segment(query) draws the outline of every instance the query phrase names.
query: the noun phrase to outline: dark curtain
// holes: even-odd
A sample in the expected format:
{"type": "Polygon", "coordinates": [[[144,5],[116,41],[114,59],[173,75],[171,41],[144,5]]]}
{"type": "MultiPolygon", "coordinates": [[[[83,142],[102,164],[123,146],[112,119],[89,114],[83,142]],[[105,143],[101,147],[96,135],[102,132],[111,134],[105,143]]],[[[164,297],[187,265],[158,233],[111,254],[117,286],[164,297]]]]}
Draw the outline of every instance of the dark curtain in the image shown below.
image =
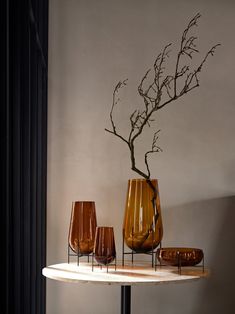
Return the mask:
{"type": "Polygon", "coordinates": [[[40,314],[45,313],[45,280],[40,273],[46,262],[46,184],[47,110],[47,84],[48,20],[48,0],[1,0],[0,8],[1,34],[1,94],[0,116],[1,154],[1,210],[2,230],[5,236],[4,246],[2,248],[2,260],[3,264],[1,281],[4,303],[0,313],[9,314],[40,314]]]}

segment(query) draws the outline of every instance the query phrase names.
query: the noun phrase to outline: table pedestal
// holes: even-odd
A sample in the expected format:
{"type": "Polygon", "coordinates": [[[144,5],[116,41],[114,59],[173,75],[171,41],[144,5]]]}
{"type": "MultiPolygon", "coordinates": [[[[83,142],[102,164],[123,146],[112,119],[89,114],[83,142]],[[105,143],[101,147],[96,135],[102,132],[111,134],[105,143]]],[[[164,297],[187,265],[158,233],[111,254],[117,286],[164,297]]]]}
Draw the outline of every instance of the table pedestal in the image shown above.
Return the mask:
{"type": "Polygon", "coordinates": [[[130,314],[131,312],[131,286],[121,286],[121,314],[130,314]]]}

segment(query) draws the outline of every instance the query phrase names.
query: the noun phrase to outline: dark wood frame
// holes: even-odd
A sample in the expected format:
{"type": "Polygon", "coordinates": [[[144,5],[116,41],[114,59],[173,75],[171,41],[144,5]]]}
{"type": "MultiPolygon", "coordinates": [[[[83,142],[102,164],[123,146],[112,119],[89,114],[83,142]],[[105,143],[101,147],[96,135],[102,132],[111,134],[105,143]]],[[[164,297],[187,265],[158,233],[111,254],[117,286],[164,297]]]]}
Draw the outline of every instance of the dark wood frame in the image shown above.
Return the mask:
{"type": "Polygon", "coordinates": [[[3,262],[1,282],[5,302],[1,308],[2,313],[9,314],[42,314],[46,312],[45,307],[46,289],[45,280],[41,274],[41,270],[46,264],[46,199],[47,145],[47,78],[48,32],[48,0],[2,0],[0,5],[1,37],[1,79],[0,133],[1,137],[0,165],[1,169],[1,211],[2,229],[5,241],[2,250],[3,262]]]}

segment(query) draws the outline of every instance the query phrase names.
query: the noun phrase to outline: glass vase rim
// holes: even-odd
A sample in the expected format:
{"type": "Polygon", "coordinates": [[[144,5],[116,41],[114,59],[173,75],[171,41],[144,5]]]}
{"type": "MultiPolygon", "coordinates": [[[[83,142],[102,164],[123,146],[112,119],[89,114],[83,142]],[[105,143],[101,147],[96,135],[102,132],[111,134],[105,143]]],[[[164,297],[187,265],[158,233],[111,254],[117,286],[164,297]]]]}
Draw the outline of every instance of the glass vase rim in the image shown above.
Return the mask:
{"type": "Polygon", "coordinates": [[[159,179],[155,178],[148,179],[142,178],[131,178],[133,179],[128,179],[128,181],[149,181],[147,180],[152,181],[156,181],[154,180],[159,181],[159,179]]]}
{"type": "Polygon", "coordinates": [[[72,201],[73,205],[75,203],[95,203],[95,201],[87,201],[89,200],[82,201],[78,200],[76,201],[72,201]]]}
{"type": "Polygon", "coordinates": [[[96,229],[114,229],[114,227],[112,226],[97,226],[96,229]]]}

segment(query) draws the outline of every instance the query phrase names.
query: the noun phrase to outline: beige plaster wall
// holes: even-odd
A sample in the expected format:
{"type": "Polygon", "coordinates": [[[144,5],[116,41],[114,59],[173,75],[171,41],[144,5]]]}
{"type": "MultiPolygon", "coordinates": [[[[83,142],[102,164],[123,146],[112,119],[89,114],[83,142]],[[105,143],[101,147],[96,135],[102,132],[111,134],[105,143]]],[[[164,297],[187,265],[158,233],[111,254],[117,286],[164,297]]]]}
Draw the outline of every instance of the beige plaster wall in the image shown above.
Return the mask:
{"type": "MultiPolygon", "coordinates": [[[[137,94],[137,87],[146,70],[152,65],[154,58],[168,42],[173,42],[172,55],[174,59],[181,34],[189,19],[198,12],[202,14],[197,31],[200,51],[204,54],[212,45],[218,42],[222,44],[213,58],[209,59],[200,78],[201,86],[160,112],[156,119],[156,129],[161,129],[159,144],[164,151],[151,159],[152,177],[159,178],[159,183],[164,229],[163,245],[183,245],[203,248],[206,256],[206,263],[213,271],[210,279],[195,283],[154,287],[136,287],[132,289],[132,314],[199,314],[234,313],[234,274],[229,272],[235,261],[235,256],[231,248],[235,245],[234,217],[235,201],[235,154],[234,143],[235,125],[234,76],[235,70],[234,55],[235,3],[231,0],[178,1],[142,0],[50,0],[49,60],[48,168],[47,264],[67,261],[67,239],[72,200],[95,200],[99,225],[114,225],[118,256],[121,257],[121,232],[127,184],[127,179],[137,177],[130,169],[129,152],[124,144],[103,130],[110,126],[109,115],[113,89],[118,80],[129,78],[128,87],[122,91],[122,101],[114,115],[124,133],[128,131],[128,114],[136,104],[142,104],[137,94]]],[[[120,312],[120,288],[86,285],[67,284],[48,280],[47,289],[47,314],[115,314],[120,312]]],[[[138,165],[143,166],[142,155],[148,145],[152,127],[138,142],[138,165]]]]}

